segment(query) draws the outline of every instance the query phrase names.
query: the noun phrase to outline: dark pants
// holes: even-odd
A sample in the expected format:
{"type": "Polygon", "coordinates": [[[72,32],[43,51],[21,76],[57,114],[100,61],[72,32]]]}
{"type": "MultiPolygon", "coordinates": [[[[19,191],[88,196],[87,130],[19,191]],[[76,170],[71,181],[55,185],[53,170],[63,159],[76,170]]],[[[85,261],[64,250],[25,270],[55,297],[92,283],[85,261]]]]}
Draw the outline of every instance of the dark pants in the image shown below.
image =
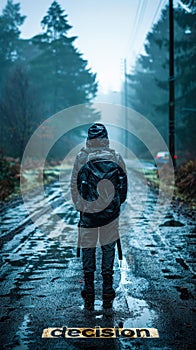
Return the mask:
{"type": "Polygon", "coordinates": [[[82,255],[83,267],[84,273],[94,272],[96,269],[96,249],[98,238],[101,246],[102,252],[102,275],[108,274],[113,275],[113,269],[115,254],[115,249],[116,241],[119,237],[118,223],[119,222],[118,218],[112,222],[104,226],[96,228],[79,228],[80,232],[79,231],[80,237],[80,244],[82,248],[82,255]]]}

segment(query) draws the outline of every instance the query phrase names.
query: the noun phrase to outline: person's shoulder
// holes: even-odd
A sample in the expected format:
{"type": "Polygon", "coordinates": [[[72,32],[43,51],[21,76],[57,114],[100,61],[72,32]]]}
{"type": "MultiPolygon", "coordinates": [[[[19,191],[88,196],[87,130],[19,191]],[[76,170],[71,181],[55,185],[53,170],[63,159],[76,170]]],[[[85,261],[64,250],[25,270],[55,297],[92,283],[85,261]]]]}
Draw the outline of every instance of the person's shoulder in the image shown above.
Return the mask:
{"type": "Polygon", "coordinates": [[[77,155],[80,155],[89,154],[89,149],[86,147],[84,146],[79,150],[77,155]]]}
{"type": "Polygon", "coordinates": [[[76,157],[77,162],[78,161],[82,160],[88,156],[88,152],[86,148],[84,147],[82,147],[78,153],[76,157]]]}
{"type": "Polygon", "coordinates": [[[120,167],[121,169],[122,167],[123,171],[126,171],[126,167],[125,162],[121,154],[122,153],[120,153],[114,149],[110,149],[112,150],[115,161],[120,167]]]}
{"type": "Polygon", "coordinates": [[[87,153],[87,149],[84,147],[82,147],[78,153],[78,155],[88,154],[87,153]]]}
{"type": "Polygon", "coordinates": [[[114,149],[110,148],[111,154],[112,152],[114,156],[118,159],[122,159],[122,157],[120,153],[114,149]]]}

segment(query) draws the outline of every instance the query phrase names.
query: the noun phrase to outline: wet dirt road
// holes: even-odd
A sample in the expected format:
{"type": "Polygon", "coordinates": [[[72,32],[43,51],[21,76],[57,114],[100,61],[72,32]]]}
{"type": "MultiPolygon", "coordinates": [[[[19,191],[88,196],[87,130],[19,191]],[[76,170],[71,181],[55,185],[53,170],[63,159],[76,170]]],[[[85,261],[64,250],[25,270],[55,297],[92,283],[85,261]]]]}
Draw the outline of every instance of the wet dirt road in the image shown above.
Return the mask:
{"type": "MultiPolygon", "coordinates": [[[[122,209],[120,226],[123,256],[121,267],[116,253],[114,283],[117,295],[114,304],[114,313],[111,317],[103,315],[101,307],[101,279],[100,275],[101,257],[100,247],[97,248],[96,297],[96,313],[87,316],[83,310],[83,303],[80,293],[83,280],[81,260],[76,258],[77,226],[77,215],[70,201],[63,198],[57,182],[46,189],[48,203],[52,204],[53,212],[64,218],[64,224],[54,223],[46,208],[42,212],[41,219],[42,225],[46,230],[38,229],[31,220],[21,200],[16,200],[1,208],[1,287],[1,349],[25,350],[58,349],[122,349],[157,349],[167,350],[171,349],[186,350],[194,349],[194,319],[196,309],[194,299],[194,247],[196,235],[193,218],[187,218],[170,207],[161,223],[152,230],[149,230],[151,214],[157,202],[157,195],[133,172],[129,168],[130,191],[126,205],[122,209]],[[90,327],[157,328],[160,337],[156,339],[132,339],[128,338],[106,339],[73,339],[58,338],[52,339],[42,338],[43,329],[50,327],[64,327],[90,327]]],[[[32,198],[32,213],[39,205],[39,193],[35,194],[32,198]]],[[[69,188],[70,172],[68,171],[64,178],[63,184],[65,191],[69,188]]]]}

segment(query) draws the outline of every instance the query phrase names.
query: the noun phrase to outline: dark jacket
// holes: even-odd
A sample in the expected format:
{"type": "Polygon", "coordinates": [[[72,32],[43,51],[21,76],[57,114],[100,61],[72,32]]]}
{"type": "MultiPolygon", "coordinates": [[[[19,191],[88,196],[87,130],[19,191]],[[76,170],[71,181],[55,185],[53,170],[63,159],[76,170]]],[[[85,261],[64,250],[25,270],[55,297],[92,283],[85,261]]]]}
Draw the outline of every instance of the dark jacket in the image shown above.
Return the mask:
{"type": "MultiPolygon", "coordinates": [[[[125,166],[124,162],[120,154],[113,150],[109,148],[108,144],[104,144],[104,140],[101,146],[101,142],[99,147],[90,147],[90,143],[87,142],[87,148],[82,148],[76,158],[73,169],[71,179],[71,192],[73,203],[78,211],[77,204],[79,200],[79,195],[81,187],[81,177],[78,178],[78,174],[83,165],[87,163],[89,158],[89,155],[93,157],[99,157],[100,162],[99,163],[100,167],[95,170],[98,172],[100,168],[100,171],[104,172],[104,166],[108,172],[108,162],[106,167],[104,162],[100,160],[106,160],[107,156],[110,155],[110,159],[117,164],[118,172],[118,185],[115,189],[115,194],[113,199],[110,203],[105,209],[95,213],[84,212],[80,209],[80,216],[79,227],[99,227],[107,224],[111,222],[119,216],[121,204],[125,201],[127,194],[127,178],[125,166]]],[[[85,199],[91,200],[91,193],[88,193],[85,199]]],[[[84,193],[82,193],[82,197],[84,197],[84,193]]]]}

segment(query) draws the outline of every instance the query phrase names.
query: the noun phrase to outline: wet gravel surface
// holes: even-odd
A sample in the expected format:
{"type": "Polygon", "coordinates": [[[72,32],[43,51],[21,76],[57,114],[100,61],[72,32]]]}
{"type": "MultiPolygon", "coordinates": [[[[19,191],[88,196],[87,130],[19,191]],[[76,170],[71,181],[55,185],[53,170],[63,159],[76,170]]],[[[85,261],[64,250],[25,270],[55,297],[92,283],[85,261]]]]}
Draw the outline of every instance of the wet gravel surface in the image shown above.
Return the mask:
{"type": "MultiPolygon", "coordinates": [[[[154,230],[150,229],[151,214],[157,202],[157,195],[150,188],[146,188],[146,183],[129,169],[130,190],[127,202],[122,208],[120,226],[123,256],[123,262],[119,263],[117,253],[115,261],[114,284],[116,291],[113,314],[109,316],[103,314],[101,304],[101,250],[97,247],[97,269],[95,281],[96,293],[95,312],[88,315],[83,311],[83,301],[80,295],[83,280],[81,260],[76,258],[77,228],[77,214],[74,210],[70,200],[63,197],[58,182],[46,188],[47,201],[52,207],[52,212],[64,218],[64,223],[55,222],[45,206],[40,215],[41,224],[38,229],[29,217],[28,213],[20,199],[11,202],[1,207],[1,235],[0,239],[1,251],[1,325],[1,349],[25,350],[54,349],[122,349],[160,349],[167,350],[172,349],[185,350],[194,349],[195,294],[194,284],[195,280],[194,268],[196,231],[194,217],[187,217],[171,206],[163,220],[154,230]],[[41,338],[43,329],[50,327],[89,327],[158,328],[159,339],[111,339],[65,339],[61,338],[51,339],[41,338]]],[[[36,213],[41,204],[41,199],[38,191],[33,194],[31,201],[32,212],[36,213]]],[[[69,188],[70,172],[66,172],[63,185],[66,193],[69,188]]]]}

